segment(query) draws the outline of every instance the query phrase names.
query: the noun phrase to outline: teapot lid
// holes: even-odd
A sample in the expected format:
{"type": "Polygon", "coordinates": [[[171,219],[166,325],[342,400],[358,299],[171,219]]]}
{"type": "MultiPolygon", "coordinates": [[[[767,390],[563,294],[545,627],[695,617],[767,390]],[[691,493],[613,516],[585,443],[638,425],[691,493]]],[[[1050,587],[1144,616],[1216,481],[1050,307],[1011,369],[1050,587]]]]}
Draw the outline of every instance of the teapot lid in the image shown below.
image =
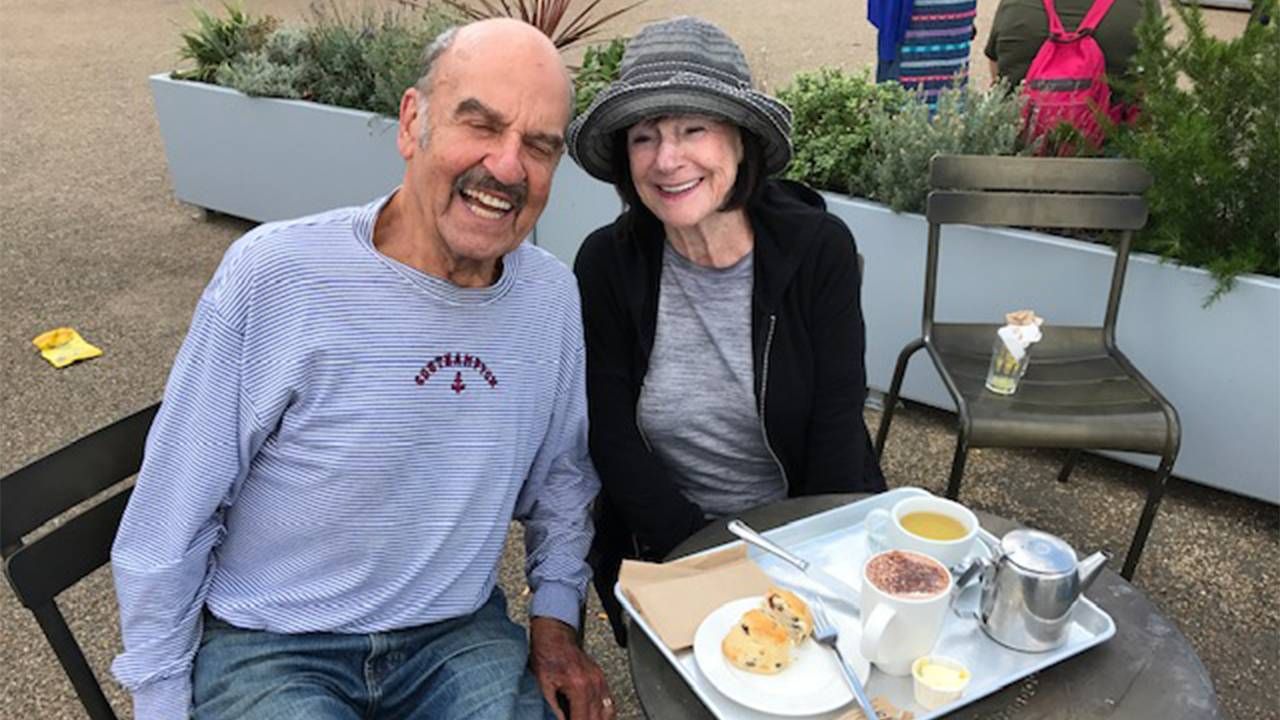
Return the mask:
{"type": "Polygon", "coordinates": [[[1066,542],[1051,534],[1033,529],[1018,529],[1009,532],[1001,539],[1001,547],[1004,555],[1016,565],[1033,572],[1048,574],[1062,574],[1074,572],[1077,566],[1077,557],[1075,551],[1066,542]]]}

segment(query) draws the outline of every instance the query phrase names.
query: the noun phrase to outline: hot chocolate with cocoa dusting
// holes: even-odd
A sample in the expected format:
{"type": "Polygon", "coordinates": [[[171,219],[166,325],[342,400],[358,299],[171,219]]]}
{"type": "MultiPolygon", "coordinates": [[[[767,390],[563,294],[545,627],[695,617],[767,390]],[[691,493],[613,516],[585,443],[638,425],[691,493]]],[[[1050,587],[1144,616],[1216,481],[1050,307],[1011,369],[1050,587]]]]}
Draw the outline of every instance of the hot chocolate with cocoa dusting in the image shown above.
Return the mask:
{"type": "Polygon", "coordinates": [[[935,596],[948,588],[950,579],[948,571],[939,563],[931,558],[917,553],[899,550],[893,550],[876,556],[868,564],[866,570],[867,580],[889,595],[906,598],[923,598],[935,596]]]}

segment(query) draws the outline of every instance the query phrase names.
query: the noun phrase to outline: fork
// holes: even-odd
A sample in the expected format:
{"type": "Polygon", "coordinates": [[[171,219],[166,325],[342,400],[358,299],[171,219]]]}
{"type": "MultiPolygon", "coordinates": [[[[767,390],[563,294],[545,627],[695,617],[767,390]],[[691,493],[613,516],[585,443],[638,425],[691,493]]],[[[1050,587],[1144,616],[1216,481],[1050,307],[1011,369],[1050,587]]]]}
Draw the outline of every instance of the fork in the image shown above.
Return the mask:
{"type": "Polygon", "coordinates": [[[814,640],[831,648],[836,653],[840,667],[864,715],[867,720],[876,720],[878,716],[871,703],[853,667],[846,659],[838,644],[839,631],[835,624],[831,621],[821,597],[814,595],[811,608],[814,624],[814,640]]]}

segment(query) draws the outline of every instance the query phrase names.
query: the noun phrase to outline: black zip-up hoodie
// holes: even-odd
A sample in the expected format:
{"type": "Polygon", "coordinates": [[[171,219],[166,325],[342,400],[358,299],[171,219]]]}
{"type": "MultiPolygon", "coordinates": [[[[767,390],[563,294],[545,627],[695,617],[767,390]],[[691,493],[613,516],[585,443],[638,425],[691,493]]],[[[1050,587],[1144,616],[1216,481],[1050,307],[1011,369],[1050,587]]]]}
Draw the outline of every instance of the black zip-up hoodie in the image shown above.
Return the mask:
{"type": "MultiPolygon", "coordinates": [[[[827,211],[820,195],[796,182],[770,180],[747,210],[754,236],[754,276],[751,313],[755,396],[768,447],[782,469],[788,496],[884,490],[885,482],[872,449],[862,413],[866,392],[864,361],[865,333],[860,304],[860,276],[854,239],[844,223],[827,211]]],[[[581,289],[587,358],[587,380],[591,456],[602,481],[591,560],[598,590],[621,641],[619,608],[611,593],[622,557],[658,560],[707,523],[703,512],[680,492],[670,472],[648,447],[637,425],[637,406],[655,336],[664,236],[661,226],[651,222],[628,234],[623,218],[590,234],[579,251],[574,267],[581,289]]]]}

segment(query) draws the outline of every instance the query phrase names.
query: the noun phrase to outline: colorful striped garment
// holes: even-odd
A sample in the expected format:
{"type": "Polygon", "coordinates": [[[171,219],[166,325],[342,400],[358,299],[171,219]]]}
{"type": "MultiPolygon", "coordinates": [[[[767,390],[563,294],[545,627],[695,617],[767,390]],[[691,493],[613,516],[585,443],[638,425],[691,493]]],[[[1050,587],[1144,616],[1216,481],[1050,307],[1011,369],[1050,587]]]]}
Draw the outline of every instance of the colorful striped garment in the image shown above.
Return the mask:
{"type": "Polygon", "coordinates": [[[931,109],[936,106],[938,95],[944,87],[965,87],[968,77],[970,48],[976,13],[976,0],[915,0],[901,46],[898,51],[897,78],[904,87],[920,93],[931,109]]]}

